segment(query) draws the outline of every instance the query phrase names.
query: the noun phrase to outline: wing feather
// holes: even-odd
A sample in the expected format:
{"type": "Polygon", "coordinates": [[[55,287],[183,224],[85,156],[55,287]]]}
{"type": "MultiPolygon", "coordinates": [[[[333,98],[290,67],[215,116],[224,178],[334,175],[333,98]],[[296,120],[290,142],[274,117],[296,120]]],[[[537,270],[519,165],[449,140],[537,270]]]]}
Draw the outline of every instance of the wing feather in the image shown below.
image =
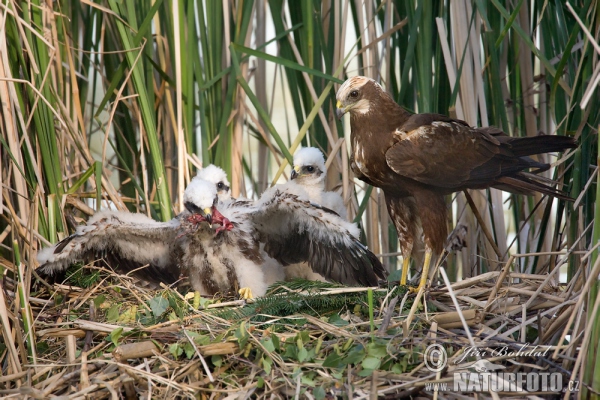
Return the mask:
{"type": "Polygon", "coordinates": [[[389,167],[400,175],[428,185],[449,189],[453,191],[469,188],[486,187],[492,185],[501,177],[514,176],[525,169],[536,168],[538,172],[548,169],[550,165],[534,161],[529,155],[560,151],[577,146],[572,138],[561,136],[510,137],[496,127],[474,128],[462,121],[435,114],[418,114],[412,116],[394,134],[399,140],[386,151],[386,161],[389,167]]]}
{"type": "Polygon", "coordinates": [[[124,212],[103,211],[96,214],[84,225],[78,227],[76,232],[55,245],[44,249],[38,253],[39,271],[44,274],[53,275],[67,269],[69,265],[79,261],[89,262],[102,257],[110,260],[110,264],[122,272],[127,272],[148,264],[150,266],[142,270],[136,275],[151,281],[160,281],[171,283],[178,279],[179,273],[176,263],[173,259],[171,246],[178,233],[179,223],[177,219],[167,222],[157,222],[141,214],[135,214],[124,212]]]}
{"type": "Polygon", "coordinates": [[[499,142],[491,135],[484,132],[478,133],[463,123],[456,122],[447,118],[443,120],[427,120],[428,124],[419,125],[413,121],[409,120],[405,126],[415,126],[413,130],[406,130],[402,140],[393,145],[386,153],[386,160],[388,164],[397,174],[431,185],[449,188],[455,188],[463,186],[472,180],[484,179],[491,175],[495,175],[500,169],[495,157],[500,153],[499,142]],[[472,177],[472,171],[485,164],[480,176],[472,177]]]}
{"type": "Polygon", "coordinates": [[[263,195],[256,207],[246,215],[254,226],[260,241],[264,244],[265,251],[268,255],[284,265],[302,262],[308,262],[313,271],[322,275],[326,278],[343,284],[372,286],[377,285],[379,279],[385,279],[385,269],[375,255],[366,248],[358,239],[359,231],[355,224],[345,221],[336,214],[322,207],[300,198],[295,194],[274,190],[263,195]]]}

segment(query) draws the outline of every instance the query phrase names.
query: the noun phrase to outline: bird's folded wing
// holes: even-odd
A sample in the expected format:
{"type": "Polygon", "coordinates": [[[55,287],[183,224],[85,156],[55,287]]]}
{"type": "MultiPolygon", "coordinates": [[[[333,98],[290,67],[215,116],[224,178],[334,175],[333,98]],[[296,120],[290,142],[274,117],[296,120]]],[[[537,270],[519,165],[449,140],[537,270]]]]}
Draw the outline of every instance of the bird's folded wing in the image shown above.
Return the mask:
{"type": "Polygon", "coordinates": [[[491,180],[516,167],[515,171],[523,169],[524,165],[512,165],[522,163],[519,159],[511,155],[507,149],[501,147],[497,139],[487,132],[474,129],[460,121],[441,116],[437,120],[433,114],[420,114],[414,116],[397,131],[397,136],[401,139],[386,152],[386,163],[398,174],[426,184],[452,189],[468,185],[474,186],[491,180]]]}
{"type": "Polygon", "coordinates": [[[178,233],[179,223],[177,219],[167,222],[157,222],[141,214],[136,214],[125,212],[109,212],[98,212],[91,218],[86,225],[79,226],[75,233],[53,246],[42,250],[38,254],[39,270],[44,274],[52,275],[66,269],[69,265],[79,261],[88,262],[100,257],[110,260],[111,266],[124,272],[149,264],[151,269],[140,275],[146,279],[146,274],[152,280],[169,281],[175,279],[179,274],[175,262],[172,258],[170,249],[178,233]]]}
{"type": "Polygon", "coordinates": [[[275,190],[266,193],[252,210],[247,213],[268,255],[284,265],[302,262],[308,262],[312,269],[328,279],[345,284],[374,286],[385,277],[385,270],[377,257],[358,240],[359,230],[355,224],[345,221],[329,210],[304,200],[293,194],[275,190]]]}

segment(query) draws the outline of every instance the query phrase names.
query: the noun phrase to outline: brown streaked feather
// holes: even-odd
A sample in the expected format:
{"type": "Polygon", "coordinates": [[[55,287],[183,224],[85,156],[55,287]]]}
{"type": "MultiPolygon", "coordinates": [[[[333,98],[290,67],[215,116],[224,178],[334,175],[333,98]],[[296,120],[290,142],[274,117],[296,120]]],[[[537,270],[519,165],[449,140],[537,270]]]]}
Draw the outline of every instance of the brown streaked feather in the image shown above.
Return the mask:
{"type": "Polygon", "coordinates": [[[263,199],[262,205],[246,216],[251,220],[266,253],[283,265],[307,262],[313,271],[331,280],[345,284],[354,285],[377,286],[379,279],[385,279],[387,274],[382,264],[346,227],[353,225],[330,211],[290,193],[276,191],[269,199],[263,199]]]}
{"type": "Polygon", "coordinates": [[[387,163],[397,174],[437,188],[444,188],[446,193],[471,188],[482,188],[493,186],[496,179],[506,176],[513,176],[526,169],[537,168],[538,172],[549,168],[548,164],[540,163],[528,157],[530,155],[563,150],[577,145],[572,138],[561,136],[543,136],[523,138],[510,137],[495,128],[472,129],[462,121],[453,120],[447,117],[443,118],[435,114],[420,114],[410,118],[399,130],[407,133],[404,139],[399,141],[386,152],[387,163]],[[410,130],[405,127],[415,128],[410,130]]]}
{"type": "Polygon", "coordinates": [[[434,122],[444,122],[458,125],[464,127],[470,128],[469,124],[464,121],[457,119],[453,119],[447,116],[439,114],[431,113],[424,113],[422,114],[414,114],[410,115],[406,121],[401,125],[401,129],[407,132],[410,132],[418,129],[423,126],[430,125],[434,122]]]}
{"type": "Polygon", "coordinates": [[[389,193],[385,193],[385,198],[389,216],[396,227],[399,243],[402,253],[410,255],[412,253],[415,239],[418,234],[417,230],[418,224],[417,218],[418,214],[416,205],[414,199],[411,197],[398,197],[389,193]]]}
{"type": "MultiPolygon", "coordinates": [[[[480,135],[463,124],[436,120],[428,125],[423,125],[411,131],[407,131],[408,135],[404,140],[400,140],[386,152],[386,161],[390,168],[398,175],[418,181],[427,185],[456,190],[470,183],[472,171],[496,158],[501,152],[497,141],[489,135],[480,135]]],[[[493,173],[492,177],[496,176],[498,168],[491,168],[487,165],[485,170],[493,173]]]]}

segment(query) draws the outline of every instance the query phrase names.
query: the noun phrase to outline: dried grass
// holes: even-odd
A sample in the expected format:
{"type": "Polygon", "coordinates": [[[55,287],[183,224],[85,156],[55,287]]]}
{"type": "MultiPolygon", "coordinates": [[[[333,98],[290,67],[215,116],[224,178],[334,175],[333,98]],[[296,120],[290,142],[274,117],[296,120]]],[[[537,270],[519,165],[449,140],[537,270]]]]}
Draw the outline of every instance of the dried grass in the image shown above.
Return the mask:
{"type": "MultiPolygon", "coordinates": [[[[139,316],[151,315],[150,302],[155,297],[174,293],[173,289],[149,290],[130,279],[109,274],[87,289],[63,284],[35,285],[37,291],[28,300],[33,316],[37,358],[27,357],[26,346],[14,330],[21,330],[22,320],[15,311],[18,305],[13,296],[0,296],[0,313],[9,364],[0,380],[0,395],[39,398],[58,396],[70,398],[224,397],[288,398],[298,395],[308,398],[321,398],[325,394],[362,398],[378,395],[393,398],[421,393],[432,396],[431,383],[452,383],[455,371],[466,372],[477,358],[464,353],[473,345],[489,361],[504,366],[503,372],[560,372],[564,382],[577,378],[578,348],[587,339],[581,334],[584,324],[581,302],[591,285],[574,282],[569,286],[558,284],[552,274],[540,275],[511,272],[512,256],[501,271],[491,272],[452,284],[436,286],[425,292],[419,304],[409,292],[395,298],[390,289],[378,289],[374,309],[375,331],[371,332],[366,303],[349,303],[340,313],[315,311],[315,315],[268,315],[259,323],[254,316],[228,319],[226,315],[252,306],[251,302],[218,300],[197,309],[177,296],[186,309],[177,316],[171,307],[151,324],[139,316]],[[448,366],[437,374],[426,367],[424,353],[430,344],[442,345],[449,354],[448,366]],[[119,306],[118,322],[109,322],[109,308],[119,306]],[[504,353],[533,350],[544,355],[517,356],[504,353]],[[576,327],[569,342],[563,336],[574,321],[576,327]],[[370,362],[375,362],[376,368],[370,371],[370,362]]],[[[320,289],[321,295],[342,296],[363,292],[367,289],[320,289]]],[[[16,283],[6,278],[5,287],[9,294],[16,283]]]]}

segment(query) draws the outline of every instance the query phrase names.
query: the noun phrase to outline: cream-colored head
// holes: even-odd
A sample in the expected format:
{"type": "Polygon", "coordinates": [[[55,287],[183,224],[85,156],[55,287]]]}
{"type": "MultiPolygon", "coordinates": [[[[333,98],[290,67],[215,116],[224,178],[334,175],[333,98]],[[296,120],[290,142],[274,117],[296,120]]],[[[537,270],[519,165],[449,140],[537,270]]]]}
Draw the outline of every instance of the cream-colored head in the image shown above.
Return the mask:
{"type": "Polygon", "coordinates": [[[212,164],[210,164],[199,171],[197,175],[199,178],[214,184],[218,193],[219,201],[224,202],[230,200],[231,198],[230,184],[227,178],[227,175],[223,169],[212,164]]]}
{"type": "Polygon", "coordinates": [[[217,189],[214,183],[203,179],[199,176],[195,176],[185,190],[183,198],[184,205],[189,212],[193,214],[196,213],[201,215],[210,222],[212,217],[213,209],[218,200],[217,189]]]}
{"type": "Polygon", "coordinates": [[[326,174],[325,160],[323,154],[319,149],[312,147],[306,147],[297,151],[294,156],[294,163],[290,178],[293,180],[297,180],[297,183],[303,186],[310,185],[324,185],[326,174]]]}
{"type": "Polygon", "coordinates": [[[370,109],[369,94],[373,91],[383,91],[380,85],[373,79],[362,76],[356,76],[345,81],[337,92],[336,97],[337,101],[336,106],[336,114],[339,119],[346,113],[349,112],[363,114],[369,113],[370,109]]]}

